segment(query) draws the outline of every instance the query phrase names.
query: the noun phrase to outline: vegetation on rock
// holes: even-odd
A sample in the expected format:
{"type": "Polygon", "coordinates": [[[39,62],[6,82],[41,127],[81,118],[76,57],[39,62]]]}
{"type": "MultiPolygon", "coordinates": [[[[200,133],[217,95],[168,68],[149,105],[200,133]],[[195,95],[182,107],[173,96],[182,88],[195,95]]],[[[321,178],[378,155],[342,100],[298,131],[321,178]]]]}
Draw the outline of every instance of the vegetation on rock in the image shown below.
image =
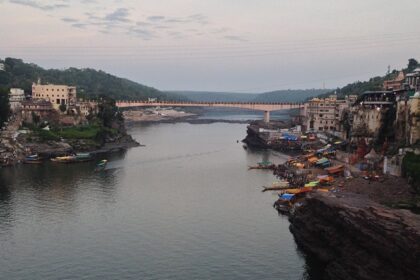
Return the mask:
{"type": "Polygon", "coordinates": [[[0,127],[2,127],[4,122],[5,122],[8,120],[10,113],[9,101],[8,92],[6,89],[2,88],[0,88],[0,127]]]}

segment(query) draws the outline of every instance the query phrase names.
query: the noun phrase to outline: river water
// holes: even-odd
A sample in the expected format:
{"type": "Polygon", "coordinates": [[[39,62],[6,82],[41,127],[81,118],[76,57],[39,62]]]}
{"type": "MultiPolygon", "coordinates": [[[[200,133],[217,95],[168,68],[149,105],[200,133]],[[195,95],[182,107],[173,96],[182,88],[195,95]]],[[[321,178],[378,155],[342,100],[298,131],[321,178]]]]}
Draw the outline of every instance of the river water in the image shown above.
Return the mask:
{"type": "Polygon", "coordinates": [[[277,214],[272,205],[276,198],[272,193],[261,193],[261,186],[269,184],[275,179],[270,172],[254,170],[248,171],[246,167],[262,160],[270,160],[277,163],[285,160],[286,156],[272,152],[244,150],[238,141],[245,137],[246,125],[219,123],[194,125],[184,123],[168,124],[141,125],[130,128],[130,133],[146,147],[133,148],[122,154],[112,156],[106,171],[94,173],[95,162],[69,165],[49,163],[37,166],[22,165],[14,168],[0,169],[0,279],[301,279],[305,278],[305,260],[298,254],[293,238],[288,229],[289,223],[287,219],[277,214]]]}

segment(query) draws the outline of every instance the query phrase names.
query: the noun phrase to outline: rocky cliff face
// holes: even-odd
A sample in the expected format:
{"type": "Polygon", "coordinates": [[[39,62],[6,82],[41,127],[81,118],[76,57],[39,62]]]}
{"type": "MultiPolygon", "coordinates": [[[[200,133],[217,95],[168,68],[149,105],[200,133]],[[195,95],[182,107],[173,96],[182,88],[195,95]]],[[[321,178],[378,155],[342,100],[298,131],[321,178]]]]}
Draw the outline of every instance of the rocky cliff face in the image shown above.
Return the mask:
{"type": "Polygon", "coordinates": [[[290,218],[291,224],[290,229],[294,236],[299,248],[310,258],[314,258],[323,265],[322,279],[394,279],[419,279],[420,271],[420,216],[405,210],[393,210],[384,207],[356,194],[342,193],[334,195],[330,194],[315,193],[306,198],[301,207],[297,208],[290,218]]]}

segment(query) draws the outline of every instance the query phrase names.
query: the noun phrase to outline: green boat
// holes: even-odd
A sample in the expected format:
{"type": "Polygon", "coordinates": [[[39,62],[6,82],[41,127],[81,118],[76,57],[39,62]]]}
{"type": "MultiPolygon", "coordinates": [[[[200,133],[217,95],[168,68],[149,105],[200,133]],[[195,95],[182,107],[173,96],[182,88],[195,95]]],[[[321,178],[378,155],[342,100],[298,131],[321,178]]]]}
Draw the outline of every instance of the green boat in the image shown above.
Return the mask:
{"type": "Polygon", "coordinates": [[[105,169],[108,161],[106,160],[101,160],[96,166],[95,171],[101,171],[105,169]]]}
{"type": "Polygon", "coordinates": [[[93,160],[93,158],[91,154],[89,153],[76,153],[76,161],[81,162],[93,160]]]}

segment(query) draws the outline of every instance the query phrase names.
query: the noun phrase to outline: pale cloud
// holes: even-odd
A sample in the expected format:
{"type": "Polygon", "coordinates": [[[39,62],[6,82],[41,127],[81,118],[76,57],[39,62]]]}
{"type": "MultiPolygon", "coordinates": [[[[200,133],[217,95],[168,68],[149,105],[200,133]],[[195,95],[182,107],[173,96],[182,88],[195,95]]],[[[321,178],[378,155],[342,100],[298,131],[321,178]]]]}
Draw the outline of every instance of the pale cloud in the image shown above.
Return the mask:
{"type": "Polygon", "coordinates": [[[129,19],[129,13],[128,9],[124,8],[119,8],[114,11],[108,14],[104,17],[104,20],[110,22],[128,22],[132,21],[129,19]]]}
{"type": "Polygon", "coordinates": [[[79,20],[72,18],[65,17],[60,19],[63,20],[61,21],[72,23],[76,22],[79,20]]]}
{"type": "Polygon", "coordinates": [[[148,22],[149,21],[156,22],[161,21],[165,19],[165,16],[159,16],[153,15],[155,16],[151,16],[147,17],[148,22]]]}
{"type": "Polygon", "coordinates": [[[52,10],[62,8],[66,8],[70,6],[65,2],[67,1],[48,1],[49,4],[45,4],[44,5],[45,1],[24,0],[9,0],[10,3],[26,6],[38,9],[45,10],[52,10]],[[52,4],[50,3],[53,2],[52,4]]]}
{"type": "Polygon", "coordinates": [[[294,88],[328,86],[332,88],[358,79],[362,80],[385,72],[388,65],[392,68],[403,68],[409,56],[420,59],[419,42],[420,34],[417,30],[420,1],[407,0],[391,1],[384,6],[383,0],[354,0],[349,5],[346,1],[328,0],[267,0],[261,1],[241,0],[219,1],[199,0],[141,0],[0,0],[1,15],[0,20],[2,42],[0,49],[1,55],[19,57],[46,67],[88,66],[98,68],[163,89],[248,90],[273,90],[285,87],[294,88]]]}
{"type": "Polygon", "coordinates": [[[227,36],[223,36],[223,38],[228,40],[235,41],[243,42],[248,41],[244,38],[239,36],[231,35],[225,35],[227,36]]]}

